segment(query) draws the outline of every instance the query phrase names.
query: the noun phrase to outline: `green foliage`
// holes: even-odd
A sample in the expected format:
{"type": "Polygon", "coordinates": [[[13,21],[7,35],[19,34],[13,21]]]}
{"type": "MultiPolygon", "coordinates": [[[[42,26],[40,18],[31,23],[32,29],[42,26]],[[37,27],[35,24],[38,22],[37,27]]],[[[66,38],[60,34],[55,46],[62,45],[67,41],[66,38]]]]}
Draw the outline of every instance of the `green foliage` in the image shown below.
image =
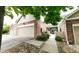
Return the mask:
{"type": "Polygon", "coordinates": [[[12,9],[11,7],[5,7],[5,12],[6,10],[5,15],[6,15],[12,18],[13,18],[12,9]]]}
{"type": "Polygon", "coordinates": [[[43,32],[42,35],[46,37],[45,38],[49,39],[47,38],[49,38],[49,34],[47,32],[43,32]]]}
{"type": "Polygon", "coordinates": [[[35,16],[36,20],[40,20],[40,16],[44,16],[45,17],[44,22],[48,24],[48,23],[52,23],[50,24],[55,25],[61,20],[60,13],[61,9],[63,11],[67,11],[67,9],[73,9],[73,7],[71,6],[8,6],[10,7],[6,7],[6,15],[11,16],[9,17],[13,18],[12,11],[13,9],[17,15],[20,14],[25,15],[29,14],[33,14],[35,16]]]}
{"type": "Polygon", "coordinates": [[[2,33],[5,34],[3,33],[8,33],[10,28],[10,26],[5,24],[3,27],[2,33]]]}
{"type": "Polygon", "coordinates": [[[47,41],[49,38],[49,34],[47,33],[42,33],[42,35],[41,36],[37,36],[36,40],[43,41],[47,41]]]}
{"type": "Polygon", "coordinates": [[[57,36],[56,35],[55,40],[58,41],[62,42],[63,40],[63,38],[59,36],[57,36]]]}

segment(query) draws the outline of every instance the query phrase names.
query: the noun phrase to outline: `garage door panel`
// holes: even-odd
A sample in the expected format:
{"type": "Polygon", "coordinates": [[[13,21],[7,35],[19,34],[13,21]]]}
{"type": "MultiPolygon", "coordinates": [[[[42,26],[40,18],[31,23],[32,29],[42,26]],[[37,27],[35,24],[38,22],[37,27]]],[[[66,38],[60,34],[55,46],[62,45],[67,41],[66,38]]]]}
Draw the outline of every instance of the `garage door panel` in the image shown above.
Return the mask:
{"type": "Polygon", "coordinates": [[[18,35],[21,37],[30,37],[34,38],[34,26],[28,26],[30,27],[26,27],[20,28],[18,30],[18,35]]]}
{"type": "Polygon", "coordinates": [[[77,27],[74,27],[74,31],[75,37],[76,44],[78,44],[79,46],[79,26],[75,26],[77,27]]]}

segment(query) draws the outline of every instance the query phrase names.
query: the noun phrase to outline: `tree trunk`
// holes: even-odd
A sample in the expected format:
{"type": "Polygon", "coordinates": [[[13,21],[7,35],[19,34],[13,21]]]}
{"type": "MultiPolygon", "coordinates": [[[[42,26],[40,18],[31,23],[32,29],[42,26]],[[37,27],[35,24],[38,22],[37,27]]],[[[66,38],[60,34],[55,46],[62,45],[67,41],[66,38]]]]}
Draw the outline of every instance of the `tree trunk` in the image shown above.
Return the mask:
{"type": "Polygon", "coordinates": [[[1,44],[2,38],[2,34],[3,22],[4,18],[5,8],[4,6],[0,6],[0,51],[1,49],[1,44]]]}

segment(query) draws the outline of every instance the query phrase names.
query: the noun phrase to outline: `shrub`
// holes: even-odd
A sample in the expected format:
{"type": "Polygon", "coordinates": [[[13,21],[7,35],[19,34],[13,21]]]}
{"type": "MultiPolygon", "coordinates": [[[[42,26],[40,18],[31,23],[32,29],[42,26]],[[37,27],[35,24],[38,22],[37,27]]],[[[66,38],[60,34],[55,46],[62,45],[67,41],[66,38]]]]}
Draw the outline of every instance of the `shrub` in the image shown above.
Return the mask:
{"type": "Polygon", "coordinates": [[[62,42],[63,40],[63,38],[59,36],[57,36],[56,35],[55,40],[58,41],[62,42]]]}
{"type": "Polygon", "coordinates": [[[47,32],[43,32],[42,35],[43,36],[46,38],[49,38],[49,34],[47,32]]]}
{"type": "Polygon", "coordinates": [[[10,28],[10,26],[8,25],[4,25],[3,28],[2,33],[5,34],[3,33],[8,33],[10,28]]]}
{"type": "Polygon", "coordinates": [[[41,36],[37,36],[36,40],[43,41],[47,41],[49,37],[49,34],[46,32],[44,32],[44,34],[43,32],[41,36]]]}

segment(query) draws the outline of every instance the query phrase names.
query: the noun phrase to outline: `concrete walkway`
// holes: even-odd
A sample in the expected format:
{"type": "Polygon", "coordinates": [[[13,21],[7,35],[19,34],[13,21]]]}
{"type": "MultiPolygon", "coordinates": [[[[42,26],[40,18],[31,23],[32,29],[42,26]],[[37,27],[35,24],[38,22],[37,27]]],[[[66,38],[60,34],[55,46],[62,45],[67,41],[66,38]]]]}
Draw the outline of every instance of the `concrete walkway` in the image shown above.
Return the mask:
{"type": "MultiPolygon", "coordinates": [[[[38,42],[33,40],[33,41],[28,38],[23,38],[15,39],[18,37],[14,36],[13,37],[9,35],[3,35],[2,41],[1,52],[5,51],[5,50],[15,46],[18,44],[22,43],[23,42],[30,42],[32,44],[36,44],[34,45],[39,46],[44,43],[42,42],[38,42]],[[40,43],[40,44],[39,45],[39,43],[40,43]]],[[[44,45],[41,49],[41,51],[44,51],[50,53],[57,53],[58,51],[55,39],[55,35],[50,34],[50,37],[48,41],[46,41],[44,45]]]]}
{"type": "Polygon", "coordinates": [[[54,34],[50,34],[49,40],[47,41],[41,50],[42,51],[44,51],[50,53],[58,53],[58,50],[55,39],[55,35],[54,34]]]}

